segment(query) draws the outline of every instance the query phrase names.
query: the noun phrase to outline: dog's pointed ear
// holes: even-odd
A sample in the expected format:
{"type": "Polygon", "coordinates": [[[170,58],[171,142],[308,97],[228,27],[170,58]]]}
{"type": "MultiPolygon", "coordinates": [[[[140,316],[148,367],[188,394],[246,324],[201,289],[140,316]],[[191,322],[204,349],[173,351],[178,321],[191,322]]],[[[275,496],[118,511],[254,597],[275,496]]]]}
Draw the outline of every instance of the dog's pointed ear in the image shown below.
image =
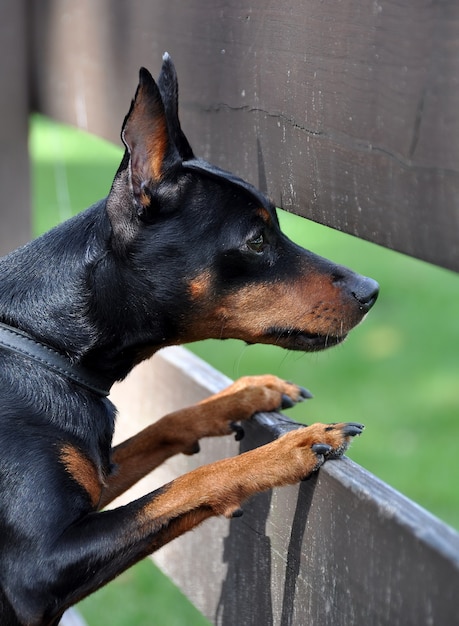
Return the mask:
{"type": "Polygon", "coordinates": [[[194,158],[193,151],[188,141],[181,128],[178,112],[178,82],[175,67],[167,51],[163,56],[163,63],[158,81],[158,85],[162,98],[165,109],[166,117],[170,134],[179,153],[181,158],[185,161],[194,158]]]}
{"type": "Polygon", "coordinates": [[[154,190],[168,172],[182,162],[169,131],[164,104],[158,87],[148,70],[141,68],[139,75],[139,84],[129,112],[124,121],[121,133],[121,138],[127,149],[129,157],[128,165],[130,181],[139,216],[149,210],[154,190]]]}

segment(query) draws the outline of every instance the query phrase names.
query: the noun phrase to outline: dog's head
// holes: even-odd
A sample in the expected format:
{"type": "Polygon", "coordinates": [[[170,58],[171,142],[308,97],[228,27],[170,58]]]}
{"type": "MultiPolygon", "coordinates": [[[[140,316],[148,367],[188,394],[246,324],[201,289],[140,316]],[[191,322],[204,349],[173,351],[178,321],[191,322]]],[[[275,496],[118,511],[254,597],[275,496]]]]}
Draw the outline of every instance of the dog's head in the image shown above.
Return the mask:
{"type": "Polygon", "coordinates": [[[122,265],[127,299],[132,285],[136,284],[137,315],[142,314],[145,324],[142,328],[143,343],[153,347],[208,338],[238,338],[251,343],[272,343],[286,348],[310,351],[320,350],[341,342],[352,328],[362,320],[377,299],[378,287],[376,282],[320,257],[296,245],[281,232],[274,205],[253,186],[233,175],[196,158],[179,122],[177,78],[171,59],[166,54],[157,84],[146,69],[141,69],[139,86],[122,129],[122,139],[127,149],[106,204],[113,231],[112,246],[122,265]]]}

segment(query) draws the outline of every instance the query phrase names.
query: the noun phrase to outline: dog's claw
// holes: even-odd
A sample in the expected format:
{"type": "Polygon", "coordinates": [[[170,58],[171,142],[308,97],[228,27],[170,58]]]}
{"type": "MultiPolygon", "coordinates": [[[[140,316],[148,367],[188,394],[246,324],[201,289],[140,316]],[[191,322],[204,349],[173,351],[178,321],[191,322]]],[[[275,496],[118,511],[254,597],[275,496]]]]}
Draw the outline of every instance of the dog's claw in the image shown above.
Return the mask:
{"type": "Polygon", "coordinates": [[[245,432],[242,426],[234,422],[230,424],[231,431],[232,430],[235,434],[235,439],[236,441],[240,441],[244,438],[245,434],[245,432]]]}
{"type": "Polygon", "coordinates": [[[298,392],[298,396],[295,400],[286,394],[282,394],[281,409],[288,409],[293,407],[296,403],[301,402],[305,400],[310,399],[313,397],[309,390],[301,386],[297,386],[298,392]]]}
{"type": "Polygon", "coordinates": [[[197,441],[190,446],[190,447],[183,451],[184,454],[190,456],[196,454],[200,452],[200,446],[199,441],[197,441]]]}
{"type": "Polygon", "coordinates": [[[313,450],[315,454],[325,456],[329,454],[333,447],[328,444],[322,443],[317,443],[312,445],[312,450],[313,450]]]}
{"type": "Polygon", "coordinates": [[[298,401],[303,401],[308,399],[312,399],[313,397],[312,393],[307,389],[303,387],[299,386],[300,396],[298,401]]]}
{"type": "Polygon", "coordinates": [[[242,516],[243,515],[243,511],[240,507],[239,509],[237,509],[231,513],[231,517],[234,518],[238,518],[242,516]]]}
{"type": "Polygon", "coordinates": [[[346,436],[353,437],[358,436],[361,434],[365,427],[363,424],[350,422],[345,425],[342,430],[343,435],[346,436]]]}
{"type": "Polygon", "coordinates": [[[317,463],[315,467],[312,472],[304,476],[301,480],[302,483],[310,479],[318,469],[322,466],[326,459],[333,449],[331,445],[324,443],[316,443],[311,446],[312,451],[317,455],[317,463]]]}
{"type": "Polygon", "coordinates": [[[281,409],[287,409],[291,408],[295,405],[295,401],[289,396],[285,394],[282,394],[281,409]]]}

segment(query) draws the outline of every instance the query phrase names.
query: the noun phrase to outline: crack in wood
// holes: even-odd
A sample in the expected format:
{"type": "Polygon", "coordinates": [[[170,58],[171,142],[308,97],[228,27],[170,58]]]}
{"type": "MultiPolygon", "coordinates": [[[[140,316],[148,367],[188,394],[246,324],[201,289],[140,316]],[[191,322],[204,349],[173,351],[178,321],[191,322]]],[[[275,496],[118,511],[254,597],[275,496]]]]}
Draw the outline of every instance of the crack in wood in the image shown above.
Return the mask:
{"type": "Polygon", "coordinates": [[[256,113],[260,113],[268,117],[276,119],[311,136],[322,138],[336,144],[358,152],[374,153],[383,155],[406,169],[428,170],[440,174],[459,174],[459,169],[444,168],[416,163],[413,158],[419,138],[425,99],[425,90],[421,96],[417,111],[412,139],[407,157],[392,151],[384,146],[375,144],[368,140],[352,137],[344,133],[313,129],[299,123],[292,117],[282,113],[269,111],[260,107],[255,107],[248,105],[235,106],[221,102],[203,107],[201,110],[207,113],[217,113],[221,111],[256,113]]]}
{"type": "Polygon", "coordinates": [[[416,111],[413,131],[413,135],[411,143],[408,154],[410,159],[412,159],[416,150],[419,141],[420,135],[420,131],[424,109],[426,97],[427,88],[425,86],[421,93],[416,111]]]}

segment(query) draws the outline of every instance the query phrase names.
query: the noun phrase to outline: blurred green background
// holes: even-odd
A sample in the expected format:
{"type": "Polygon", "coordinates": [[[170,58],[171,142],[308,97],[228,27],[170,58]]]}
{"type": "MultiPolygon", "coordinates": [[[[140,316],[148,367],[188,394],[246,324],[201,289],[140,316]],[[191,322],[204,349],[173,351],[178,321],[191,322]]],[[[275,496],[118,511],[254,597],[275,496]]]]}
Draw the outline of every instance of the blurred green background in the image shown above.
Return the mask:
{"type": "MultiPolygon", "coordinates": [[[[243,375],[269,372],[309,387],[315,399],[288,412],[297,421],[362,421],[367,427],[363,437],[356,441],[348,455],[367,469],[453,526],[459,528],[459,282],[459,275],[404,256],[280,211],[282,228],[299,244],[378,280],[381,286],[381,297],[365,322],[352,332],[345,344],[324,353],[306,355],[270,346],[246,346],[240,341],[207,341],[189,347],[233,379],[243,375]]],[[[34,197],[34,233],[38,234],[86,207],[107,194],[122,154],[121,148],[39,116],[31,119],[30,148],[33,165],[34,197]]],[[[107,609],[112,608],[111,626],[130,624],[196,625],[208,623],[185,601],[178,596],[169,582],[148,562],[138,566],[100,592],[83,603],[82,610],[90,625],[107,623],[107,609]],[[152,589],[156,589],[153,603],[150,598],[152,589]]]]}

